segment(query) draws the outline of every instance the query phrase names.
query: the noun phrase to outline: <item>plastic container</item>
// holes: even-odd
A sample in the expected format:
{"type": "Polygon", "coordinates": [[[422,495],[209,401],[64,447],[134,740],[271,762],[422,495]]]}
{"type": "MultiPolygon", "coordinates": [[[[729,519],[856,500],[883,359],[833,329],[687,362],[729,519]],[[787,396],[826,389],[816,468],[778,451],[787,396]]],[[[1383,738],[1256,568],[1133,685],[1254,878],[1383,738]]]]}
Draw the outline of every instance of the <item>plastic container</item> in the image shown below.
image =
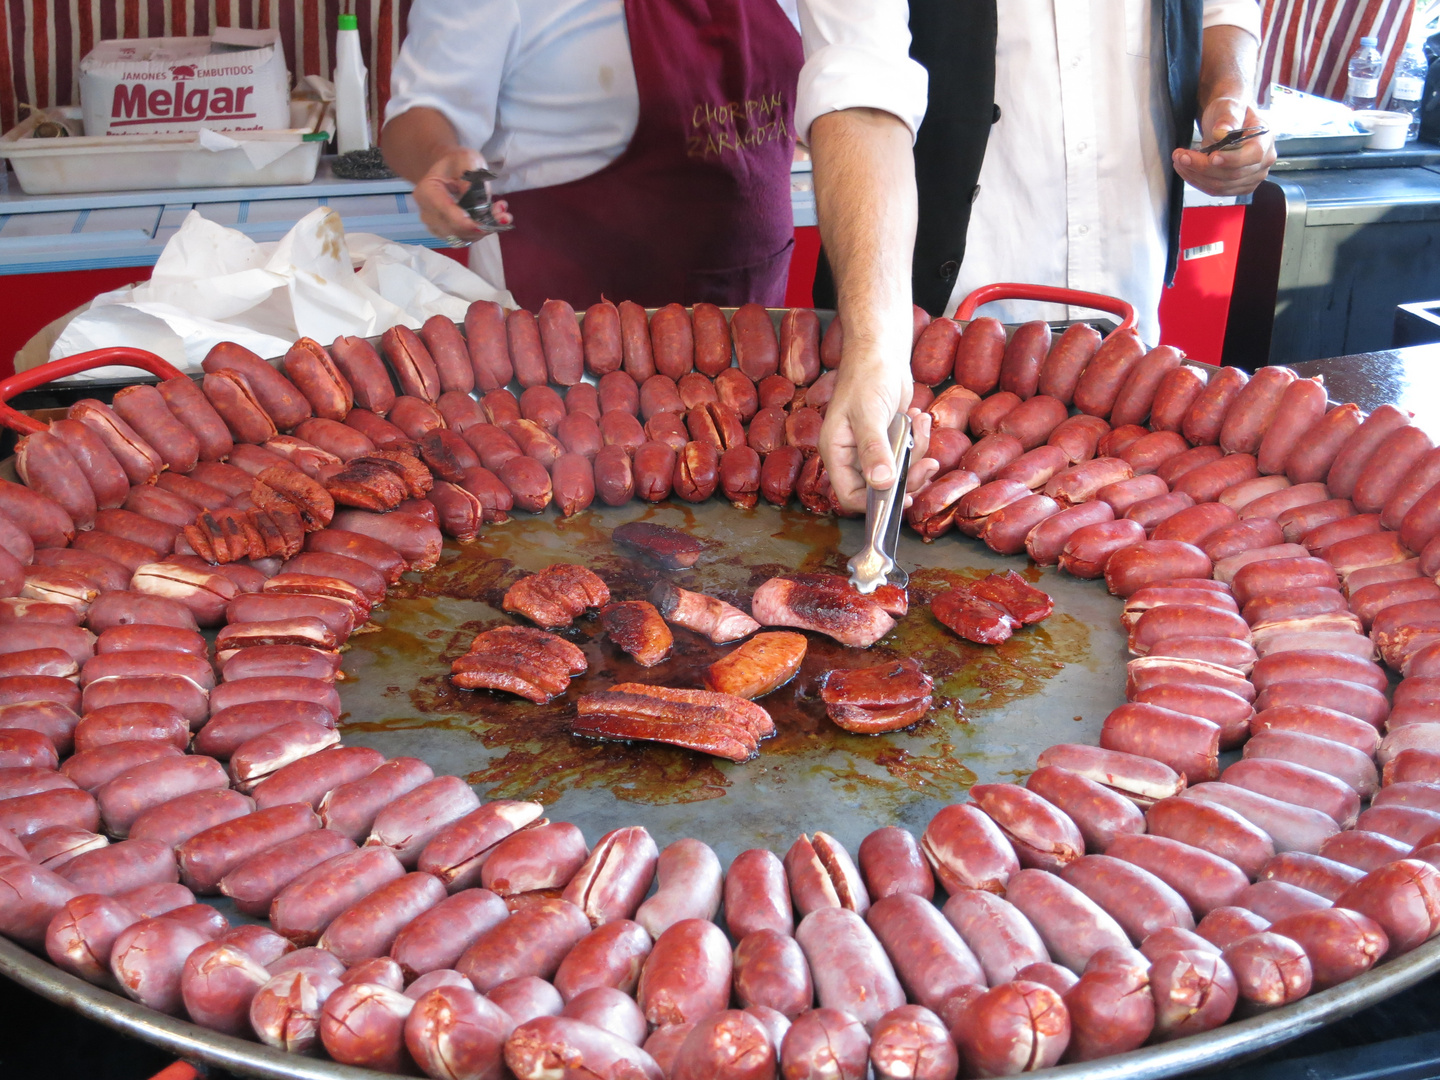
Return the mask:
{"type": "Polygon", "coordinates": [[[1388,150],[1403,148],[1407,140],[1408,132],[1412,119],[1408,113],[1377,110],[1360,110],[1355,113],[1355,122],[1371,133],[1365,145],[1367,149],[1388,150]]]}
{"type": "MultiPolygon", "coordinates": [[[[313,181],[327,133],[312,134],[309,127],[264,131],[227,133],[222,137],[239,143],[290,144],[277,156],[257,168],[242,146],[214,151],[202,145],[200,132],[110,137],[86,137],[78,107],[34,112],[0,138],[0,158],[9,161],[25,194],[64,194],[103,191],[155,190],[199,187],[303,185],[313,181]],[[67,138],[34,138],[34,127],[44,119],[61,120],[73,134],[67,138]]],[[[298,121],[292,104],[292,124],[298,121]]]]}
{"type": "Polygon", "coordinates": [[[356,15],[341,14],[338,18],[337,55],[334,77],[335,93],[337,152],[341,154],[368,149],[371,145],[368,111],[367,73],[362,54],[356,15]]]}
{"type": "Polygon", "coordinates": [[[1378,38],[1371,36],[1361,38],[1361,44],[1348,62],[1348,78],[1344,104],[1357,111],[1374,109],[1378,106],[1379,84],[1384,61],[1377,48],[1378,38]]]}

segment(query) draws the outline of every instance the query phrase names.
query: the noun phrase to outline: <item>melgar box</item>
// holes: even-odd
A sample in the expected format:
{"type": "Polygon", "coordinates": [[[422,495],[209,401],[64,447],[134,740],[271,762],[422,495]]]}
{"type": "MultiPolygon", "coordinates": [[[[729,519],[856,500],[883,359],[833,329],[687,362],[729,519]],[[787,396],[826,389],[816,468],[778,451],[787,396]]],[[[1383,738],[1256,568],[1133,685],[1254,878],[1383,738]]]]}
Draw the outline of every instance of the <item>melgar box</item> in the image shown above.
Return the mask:
{"type": "Polygon", "coordinates": [[[208,37],[120,39],[101,42],[80,63],[81,103],[86,136],[187,132],[205,128],[220,131],[279,129],[289,127],[289,75],[276,31],[218,28],[208,37]]]}

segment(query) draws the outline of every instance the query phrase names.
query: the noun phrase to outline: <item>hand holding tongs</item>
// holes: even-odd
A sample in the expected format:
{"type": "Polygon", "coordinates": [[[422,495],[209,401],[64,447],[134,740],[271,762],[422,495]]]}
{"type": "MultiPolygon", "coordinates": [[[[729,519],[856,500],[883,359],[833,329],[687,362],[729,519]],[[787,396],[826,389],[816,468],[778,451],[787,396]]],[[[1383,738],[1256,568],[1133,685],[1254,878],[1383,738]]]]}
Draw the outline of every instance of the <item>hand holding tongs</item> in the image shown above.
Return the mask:
{"type": "Polygon", "coordinates": [[[889,488],[879,489],[872,487],[867,490],[866,523],[866,545],[846,564],[851,573],[850,581],[861,594],[869,594],[881,585],[888,583],[904,587],[908,584],[908,574],[895,563],[899,532],[904,508],[904,497],[912,447],[911,418],[902,412],[892,420],[888,432],[895,469],[895,480],[889,488]]]}
{"type": "Polygon", "coordinates": [[[470,185],[467,191],[458,198],[457,203],[480,227],[488,232],[506,231],[514,228],[513,224],[500,224],[493,215],[493,203],[486,185],[490,181],[496,179],[498,174],[483,168],[464,172],[461,178],[470,185]]]}
{"type": "Polygon", "coordinates": [[[1219,139],[1207,145],[1200,147],[1196,152],[1207,155],[1212,153],[1232,150],[1245,142],[1264,134],[1269,130],[1265,126],[1242,127],[1232,130],[1219,139]]]}

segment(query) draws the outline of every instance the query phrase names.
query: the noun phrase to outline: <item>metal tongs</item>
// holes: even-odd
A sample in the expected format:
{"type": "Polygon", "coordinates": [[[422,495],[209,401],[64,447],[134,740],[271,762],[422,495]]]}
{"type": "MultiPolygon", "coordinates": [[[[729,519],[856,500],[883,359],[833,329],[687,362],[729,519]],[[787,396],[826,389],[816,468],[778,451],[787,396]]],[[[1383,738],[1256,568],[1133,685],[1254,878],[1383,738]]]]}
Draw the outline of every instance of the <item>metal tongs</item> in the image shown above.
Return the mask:
{"type": "Polygon", "coordinates": [[[1196,152],[1207,155],[1211,153],[1228,151],[1251,139],[1267,133],[1268,129],[1263,126],[1236,128],[1219,139],[1205,146],[1200,147],[1196,152]]]}
{"type": "Polygon", "coordinates": [[[514,228],[513,224],[500,224],[493,215],[493,204],[486,183],[498,178],[498,174],[486,169],[468,170],[462,174],[462,179],[469,183],[469,189],[456,200],[459,206],[483,229],[490,232],[506,231],[514,228]]]}
{"type": "Polygon", "coordinates": [[[908,574],[895,563],[899,532],[904,510],[904,497],[912,447],[911,418],[903,412],[892,420],[888,432],[895,469],[895,481],[886,489],[869,488],[867,492],[866,521],[866,545],[846,564],[851,573],[850,582],[861,594],[870,594],[881,585],[889,583],[904,588],[908,583],[908,574]]]}

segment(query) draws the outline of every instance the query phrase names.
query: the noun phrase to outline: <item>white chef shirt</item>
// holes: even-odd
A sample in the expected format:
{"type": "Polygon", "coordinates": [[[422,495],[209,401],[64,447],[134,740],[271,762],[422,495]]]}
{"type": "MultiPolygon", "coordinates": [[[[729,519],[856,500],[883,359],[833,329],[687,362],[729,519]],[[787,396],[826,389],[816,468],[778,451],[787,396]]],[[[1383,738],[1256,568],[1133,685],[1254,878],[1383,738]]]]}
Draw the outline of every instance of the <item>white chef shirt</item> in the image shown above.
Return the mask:
{"type": "MultiPolygon", "coordinates": [[[[419,106],[433,108],[447,117],[464,145],[478,149],[499,178],[491,187],[495,194],[561,184],[590,175],[617,158],[632,139],[638,120],[639,104],[622,0],[415,0],[393,78],[387,120],[419,106]]],[[[894,112],[915,132],[924,114],[927,78],[923,67],[909,59],[908,7],[904,0],[766,0],[777,3],[802,33],[807,60],[801,73],[795,126],[803,140],[815,115],[861,105],[894,112]]]]}
{"type": "MultiPolygon", "coordinates": [[[[622,0],[415,0],[393,78],[386,120],[417,107],[433,108],[448,118],[463,145],[478,149],[499,178],[491,185],[494,195],[566,183],[593,174],[617,158],[629,144],[638,124],[639,102],[622,0]]],[[[803,142],[815,117],[831,110],[867,106],[895,113],[915,134],[926,105],[927,73],[909,57],[908,4],[903,0],[776,0],[801,33],[806,59],[798,80],[795,127],[803,142]]],[[[504,275],[498,237],[491,235],[470,247],[470,267],[497,287],[504,287],[504,275]]]]}
{"type": "MultiPolygon", "coordinates": [[[[965,254],[946,314],[977,286],[1007,281],[1057,285],[1118,296],[1136,306],[1141,336],[1151,343],[1159,341],[1158,315],[1167,251],[1167,198],[1173,141],[1166,89],[1163,32],[1150,0],[999,0],[995,100],[1002,114],[990,132],[968,229],[965,254]]],[[[1237,25],[1259,39],[1260,12],[1256,0],[1204,0],[1204,26],[1237,25]]],[[[1094,317],[1087,309],[1013,301],[987,304],[979,312],[1007,321],[1094,317]]]]}

